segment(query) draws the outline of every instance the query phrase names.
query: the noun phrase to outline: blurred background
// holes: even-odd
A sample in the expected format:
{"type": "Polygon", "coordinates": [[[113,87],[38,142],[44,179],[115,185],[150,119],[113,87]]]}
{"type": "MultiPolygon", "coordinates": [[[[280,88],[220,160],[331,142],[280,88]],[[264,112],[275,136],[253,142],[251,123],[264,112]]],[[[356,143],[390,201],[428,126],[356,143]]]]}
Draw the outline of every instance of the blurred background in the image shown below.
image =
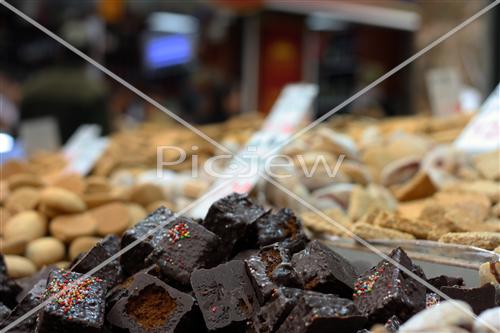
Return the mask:
{"type": "MultiPolygon", "coordinates": [[[[319,94],[314,107],[314,117],[322,115],[490,3],[486,0],[465,1],[459,0],[445,1],[377,0],[368,1],[196,0],[185,1],[125,0],[8,0],[11,4],[189,122],[200,124],[225,121],[233,115],[254,112],[267,114],[285,84],[301,81],[319,84],[319,94]]],[[[55,127],[61,143],[65,142],[80,124],[89,123],[101,124],[104,134],[147,121],[172,121],[139,97],[4,7],[0,5],[0,85],[2,142],[23,133],[23,124],[39,120],[34,128],[55,127]],[[40,121],[46,115],[57,121],[50,123],[40,121]]],[[[420,113],[435,114],[475,110],[499,81],[499,33],[500,9],[496,8],[345,108],[340,112],[379,117],[420,113]]]]}

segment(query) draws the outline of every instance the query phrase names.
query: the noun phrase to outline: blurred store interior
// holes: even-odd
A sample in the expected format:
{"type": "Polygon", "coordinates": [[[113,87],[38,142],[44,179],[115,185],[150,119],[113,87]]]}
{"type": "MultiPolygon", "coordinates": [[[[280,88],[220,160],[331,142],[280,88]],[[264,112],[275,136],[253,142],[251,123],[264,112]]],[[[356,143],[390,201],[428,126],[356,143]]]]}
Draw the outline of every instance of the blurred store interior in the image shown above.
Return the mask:
{"type": "MultiPolygon", "coordinates": [[[[490,3],[486,0],[466,1],[433,1],[391,0],[363,1],[201,0],[180,1],[74,0],[10,0],[9,3],[135,87],[191,123],[200,124],[225,121],[234,115],[253,112],[268,113],[283,87],[292,82],[310,82],[319,84],[319,94],[314,106],[314,117],[321,116],[490,3]]],[[[2,133],[15,138],[21,134],[23,122],[49,115],[57,120],[60,143],[64,143],[80,124],[89,123],[100,124],[106,133],[133,126],[144,121],[167,122],[174,121],[153,106],[6,8],[0,5],[0,96],[2,103],[0,125],[2,133]]],[[[497,7],[338,112],[374,117],[443,112],[428,84],[433,71],[439,71],[457,85],[455,105],[446,112],[477,109],[499,81],[500,8],[497,7]]]]}

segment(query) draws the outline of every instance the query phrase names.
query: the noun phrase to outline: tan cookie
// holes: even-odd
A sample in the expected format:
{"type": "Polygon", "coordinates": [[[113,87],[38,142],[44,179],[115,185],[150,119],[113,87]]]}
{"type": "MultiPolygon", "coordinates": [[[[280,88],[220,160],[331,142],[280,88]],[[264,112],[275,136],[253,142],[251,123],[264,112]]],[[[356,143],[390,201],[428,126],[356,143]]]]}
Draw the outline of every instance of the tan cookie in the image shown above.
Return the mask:
{"type": "Polygon", "coordinates": [[[465,245],[474,246],[482,248],[489,250],[493,250],[498,246],[500,246],[500,233],[488,232],[458,232],[454,233],[448,233],[442,236],[439,240],[439,242],[447,243],[451,243],[465,245]]]}
{"type": "Polygon", "coordinates": [[[388,228],[396,230],[414,235],[418,239],[427,239],[429,231],[433,228],[432,223],[424,220],[417,219],[413,220],[405,218],[397,214],[392,214],[386,213],[384,214],[379,214],[376,219],[374,224],[381,227],[388,228]]]}
{"type": "Polygon", "coordinates": [[[164,200],[166,199],[162,190],[160,187],[153,184],[142,184],[133,187],[130,193],[130,201],[137,203],[145,207],[154,202],[164,200]]]}
{"type": "Polygon", "coordinates": [[[76,238],[84,236],[90,236],[95,234],[97,230],[97,221],[91,214],[87,213],[80,213],[82,214],[62,215],[58,216],[51,221],[49,229],[52,235],[58,239],[64,242],[68,242],[73,240],[76,238]]]}
{"type": "Polygon", "coordinates": [[[87,178],[87,185],[86,183],[85,193],[89,194],[94,193],[107,193],[111,191],[111,186],[106,178],[98,176],[92,176],[87,178]]]}
{"type": "Polygon", "coordinates": [[[8,183],[6,180],[0,180],[0,205],[4,205],[6,201],[10,194],[8,183]]]}
{"type": "Polygon", "coordinates": [[[419,200],[407,201],[399,204],[397,210],[398,214],[399,214],[403,217],[410,219],[414,219],[418,218],[423,210],[429,202],[429,199],[421,199],[419,200]]]}
{"type": "Polygon", "coordinates": [[[32,174],[28,173],[19,173],[21,174],[16,174],[11,176],[8,180],[9,188],[12,192],[16,189],[24,187],[39,188],[44,186],[45,185],[41,178],[37,175],[32,174]]]}
{"type": "Polygon", "coordinates": [[[8,276],[12,278],[19,278],[31,276],[36,273],[37,269],[35,265],[28,259],[24,257],[16,255],[5,255],[4,258],[7,270],[8,276]]]}
{"type": "Polygon", "coordinates": [[[93,208],[97,207],[114,202],[120,200],[116,196],[109,192],[96,192],[94,193],[87,193],[82,196],[84,201],[88,208],[93,208]]]}
{"type": "Polygon", "coordinates": [[[79,213],[85,211],[86,207],[85,203],[79,196],[72,192],[68,190],[56,187],[48,187],[43,190],[40,197],[40,203],[43,204],[49,208],[53,209],[62,213],[79,213]]]}
{"type": "Polygon", "coordinates": [[[55,238],[51,237],[44,237],[36,240],[31,241],[27,246],[26,251],[26,257],[32,261],[38,268],[58,262],[64,259],[65,255],[65,247],[63,243],[59,240],[55,238]]]}
{"type": "Polygon", "coordinates": [[[490,212],[491,202],[487,196],[471,192],[456,192],[448,191],[446,192],[438,192],[434,197],[435,201],[447,209],[454,209],[459,211],[477,223],[485,220],[488,216],[490,212]]]}
{"type": "Polygon", "coordinates": [[[500,149],[492,152],[486,153],[479,155],[474,158],[474,165],[484,178],[491,180],[500,180],[500,149]]]}
{"type": "Polygon", "coordinates": [[[80,237],[73,240],[70,245],[68,253],[69,259],[73,261],[79,255],[86,252],[96,245],[101,239],[101,238],[85,236],[84,237],[80,237]]]}
{"type": "Polygon", "coordinates": [[[497,247],[493,250],[493,251],[500,254],[500,246],[499,246],[497,247]]]}
{"type": "Polygon", "coordinates": [[[352,221],[356,221],[373,207],[373,203],[374,201],[367,191],[360,186],[353,187],[349,201],[349,205],[348,209],[347,214],[352,221]]]}
{"type": "Polygon", "coordinates": [[[490,283],[497,285],[500,284],[500,262],[496,261],[498,262],[488,262],[481,264],[479,270],[480,284],[481,286],[490,283]]]}
{"type": "Polygon", "coordinates": [[[185,182],[183,187],[182,188],[182,195],[183,195],[189,198],[194,199],[198,198],[206,192],[209,186],[209,183],[200,179],[196,179],[198,180],[189,180],[185,182]]]}
{"type": "Polygon", "coordinates": [[[58,176],[51,184],[52,186],[64,189],[72,192],[78,195],[80,195],[84,192],[86,185],[85,181],[81,175],[74,173],[67,174],[63,174],[58,176]]]}
{"type": "Polygon", "coordinates": [[[7,199],[5,205],[6,208],[13,214],[28,210],[31,210],[35,208],[39,202],[40,198],[40,192],[38,189],[25,187],[13,191],[7,199]]]}
{"type": "Polygon", "coordinates": [[[346,176],[350,178],[352,183],[363,185],[368,185],[372,181],[372,177],[369,169],[365,166],[360,163],[349,160],[346,160],[341,163],[340,169],[346,176]]]}
{"type": "Polygon", "coordinates": [[[496,181],[482,180],[476,181],[469,181],[457,182],[453,184],[446,187],[445,190],[449,191],[468,192],[473,192],[485,195],[490,199],[492,203],[496,203],[500,202],[500,192],[499,190],[500,186],[500,182],[496,181]]]}
{"type": "Polygon", "coordinates": [[[4,231],[3,235],[5,239],[12,242],[24,240],[25,241],[30,241],[42,237],[46,234],[47,228],[47,222],[45,218],[37,212],[33,211],[26,211],[17,214],[10,218],[7,222],[4,231]]]}
{"type": "Polygon", "coordinates": [[[314,212],[306,212],[300,215],[304,226],[309,229],[314,233],[321,234],[328,234],[336,236],[345,236],[349,234],[347,231],[351,228],[351,223],[349,219],[341,209],[329,209],[322,212],[332,220],[325,219],[316,213],[314,212]]]}
{"type": "Polygon", "coordinates": [[[0,236],[2,236],[4,232],[4,229],[6,225],[8,220],[10,219],[11,215],[7,209],[3,207],[0,207],[0,236]]]}
{"type": "Polygon", "coordinates": [[[130,223],[129,227],[133,226],[144,219],[148,214],[146,210],[141,206],[137,204],[131,203],[127,204],[126,203],[127,208],[129,211],[129,219],[130,223]]]}
{"type": "Polygon", "coordinates": [[[18,174],[26,173],[29,172],[29,168],[27,163],[23,161],[15,160],[10,160],[3,163],[0,167],[1,169],[2,179],[8,179],[12,176],[18,174]]]}
{"type": "Polygon", "coordinates": [[[355,223],[351,229],[352,232],[359,237],[370,240],[381,239],[390,239],[411,240],[416,238],[411,234],[390,229],[371,225],[363,223],[355,223]]]}
{"type": "Polygon", "coordinates": [[[436,188],[429,177],[427,173],[423,171],[420,171],[412,177],[409,181],[395,190],[395,194],[396,198],[400,201],[406,201],[415,200],[419,199],[426,198],[432,195],[436,192],[436,188]]]}
{"type": "Polygon", "coordinates": [[[0,253],[7,254],[20,255],[24,254],[28,241],[26,240],[7,240],[3,238],[0,238],[0,253]]]}
{"type": "Polygon", "coordinates": [[[125,205],[125,204],[116,202],[97,207],[89,211],[89,212],[97,222],[97,234],[104,236],[111,234],[120,235],[128,228],[130,224],[130,220],[129,211],[125,205]]]}

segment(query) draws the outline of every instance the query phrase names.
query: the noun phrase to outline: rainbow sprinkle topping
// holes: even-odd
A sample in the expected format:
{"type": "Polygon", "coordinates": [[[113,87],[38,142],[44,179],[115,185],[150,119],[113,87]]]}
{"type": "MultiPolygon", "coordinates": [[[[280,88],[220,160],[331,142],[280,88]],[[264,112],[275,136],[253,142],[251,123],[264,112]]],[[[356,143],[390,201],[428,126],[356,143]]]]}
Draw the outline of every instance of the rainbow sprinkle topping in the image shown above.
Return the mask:
{"type": "Polygon", "coordinates": [[[168,237],[169,241],[175,244],[177,241],[188,238],[191,238],[191,234],[189,228],[189,226],[185,223],[179,223],[174,226],[168,230],[168,237]]]}
{"type": "Polygon", "coordinates": [[[375,284],[379,279],[381,274],[383,273],[385,269],[385,265],[383,265],[378,268],[370,275],[369,276],[362,279],[356,281],[354,285],[354,290],[353,297],[355,297],[364,296],[372,291],[375,284]]]}

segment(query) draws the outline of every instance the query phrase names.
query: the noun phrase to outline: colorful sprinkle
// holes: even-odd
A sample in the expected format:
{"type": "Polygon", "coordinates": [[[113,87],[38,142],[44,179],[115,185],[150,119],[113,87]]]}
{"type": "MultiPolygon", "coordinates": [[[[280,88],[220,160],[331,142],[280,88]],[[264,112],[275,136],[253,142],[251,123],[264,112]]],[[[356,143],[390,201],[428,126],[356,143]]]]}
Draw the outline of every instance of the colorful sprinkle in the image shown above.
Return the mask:
{"type": "Polygon", "coordinates": [[[170,242],[175,244],[177,241],[188,238],[191,238],[191,234],[189,228],[189,226],[185,223],[179,223],[174,226],[168,230],[168,238],[170,242]]]}
{"type": "Polygon", "coordinates": [[[385,268],[384,265],[375,270],[372,274],[367,277],[366,277],[355,282],[354,289],[353,297],[358,297],[363,296],[369,293],[373,290],[373,287],[375,284],[379,279],[385,268]]]}

